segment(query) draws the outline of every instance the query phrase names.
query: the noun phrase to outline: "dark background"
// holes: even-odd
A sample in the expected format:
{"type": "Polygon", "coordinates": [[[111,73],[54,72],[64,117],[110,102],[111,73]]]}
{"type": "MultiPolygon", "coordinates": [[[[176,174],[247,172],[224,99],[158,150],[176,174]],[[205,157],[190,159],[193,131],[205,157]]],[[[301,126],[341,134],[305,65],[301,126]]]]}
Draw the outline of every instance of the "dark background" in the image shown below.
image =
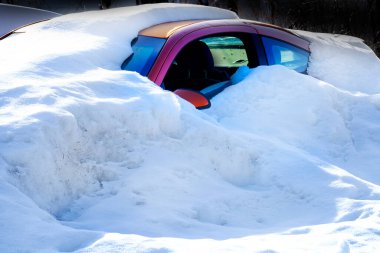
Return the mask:
{"type": "Polygon", "coordinates": [[[0,3],[6,3],[26,6],[44,9],[62,13],[76,12],[87,10],[112,8],[139,4],[161,2],[176,2],[191,3],[215,6],[232,10],[238,13],[241,18],[244,18],[267,22],[288,28],[306,30],[318,32],[336,33],[356,36],[362,38],[380,57],[380,0],[308,0],[304,1],[298,0],[170,0],[166,1],[160,0],[70,0],[66,1],[52,0],[0,0],[0,3]]]}

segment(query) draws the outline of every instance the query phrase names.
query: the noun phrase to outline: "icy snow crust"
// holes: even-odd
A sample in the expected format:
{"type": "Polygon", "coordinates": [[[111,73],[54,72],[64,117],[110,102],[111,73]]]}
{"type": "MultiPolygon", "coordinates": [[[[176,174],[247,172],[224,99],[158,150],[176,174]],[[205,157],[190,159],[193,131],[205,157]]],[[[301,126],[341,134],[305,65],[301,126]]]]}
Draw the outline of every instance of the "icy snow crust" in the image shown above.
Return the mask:
{"type": "Polygon", "coordinates": [[[25,34],[15,35],[0,43],[0,252],[295,252],[376,252],[380,247],[380,107],[380,61],[362,41],[353,37],[298,32],[310,40],[312,53],[308,77],[280,66],[262,67],[250,70],[242,68],[234,77],[235,84],[214,98],[210,109],[199,111],[169,92],[162,90],[138,74],[119,70],[120,63],[131,53],[130,42],[140,29],[165,21],[200,18],[237,18],[232,12],[198,6],[161,4],[69,15],[29,28],[25,34]]]}

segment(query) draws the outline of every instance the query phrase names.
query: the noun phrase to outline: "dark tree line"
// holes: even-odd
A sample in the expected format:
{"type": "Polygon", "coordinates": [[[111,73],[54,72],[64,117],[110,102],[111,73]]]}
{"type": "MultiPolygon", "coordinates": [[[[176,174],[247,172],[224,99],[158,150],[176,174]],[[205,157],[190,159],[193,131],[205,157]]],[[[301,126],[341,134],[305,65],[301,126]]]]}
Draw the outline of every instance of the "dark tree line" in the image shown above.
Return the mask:
{"type": "Polygon", "coordinates": [[[380,0],[310,0],[306,1],[294,0],[236,0],[240,5],[239,16],[267,22],[290,28],[321,32],[336,33],[356,36],[364,39],[366,43],[374,49],[378,56],[380,56],[380,0]]]}

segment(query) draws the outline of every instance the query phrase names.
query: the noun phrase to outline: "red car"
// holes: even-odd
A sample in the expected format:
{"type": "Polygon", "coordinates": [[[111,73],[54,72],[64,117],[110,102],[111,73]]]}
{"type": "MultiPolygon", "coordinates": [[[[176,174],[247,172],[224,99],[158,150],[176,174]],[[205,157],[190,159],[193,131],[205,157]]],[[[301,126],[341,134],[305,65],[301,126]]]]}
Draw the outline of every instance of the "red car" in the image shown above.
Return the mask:
{"type": "Polygon", "coordinates": [[[148,78],[164,89],[172,91],[201,109],[209,107],[211,98],[232,84],[230,77],[236,72],[238,68],[244,66],[252,68],[262,65],[269,65],[280,64],[299,72],[306,73],[310,53],[309,48],[309,42],[290,31],[273,25],[245,20],[231,19],[227,20],[194,20],[163,23],[140,31],[139,36],[132,41],[133,54],[124,61],[121,68],[125,70],[135,71],[148,78]]]}

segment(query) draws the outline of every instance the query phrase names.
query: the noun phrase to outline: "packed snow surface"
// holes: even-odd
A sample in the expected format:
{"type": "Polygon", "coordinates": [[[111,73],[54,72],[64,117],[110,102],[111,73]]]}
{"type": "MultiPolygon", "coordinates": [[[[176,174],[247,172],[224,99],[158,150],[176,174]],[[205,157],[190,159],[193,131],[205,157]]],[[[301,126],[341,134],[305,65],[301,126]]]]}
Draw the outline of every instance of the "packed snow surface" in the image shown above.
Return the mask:
{"type": "Polygon", "coordinates": [[[185,5],[164,4],[68,15],[26,29],[26,33],[14,35],[0,43],[0,252],[293,252],[376,252],[380,245],[380,61],[360,39],[344,36],[296,32],[310,40],[312,53],[307,77],[281,66],[261,67],[250,69],[240,68],[233,78],[234,84],[212,99],[212,108],[200,111],[169,92],[162,90],[147,79],[135,73],[120,70],[120,63],[131,53],[130,42],[139,30],[157,23],[182,19],[237,18],[233,13],[214,8],[185,5]]]}

